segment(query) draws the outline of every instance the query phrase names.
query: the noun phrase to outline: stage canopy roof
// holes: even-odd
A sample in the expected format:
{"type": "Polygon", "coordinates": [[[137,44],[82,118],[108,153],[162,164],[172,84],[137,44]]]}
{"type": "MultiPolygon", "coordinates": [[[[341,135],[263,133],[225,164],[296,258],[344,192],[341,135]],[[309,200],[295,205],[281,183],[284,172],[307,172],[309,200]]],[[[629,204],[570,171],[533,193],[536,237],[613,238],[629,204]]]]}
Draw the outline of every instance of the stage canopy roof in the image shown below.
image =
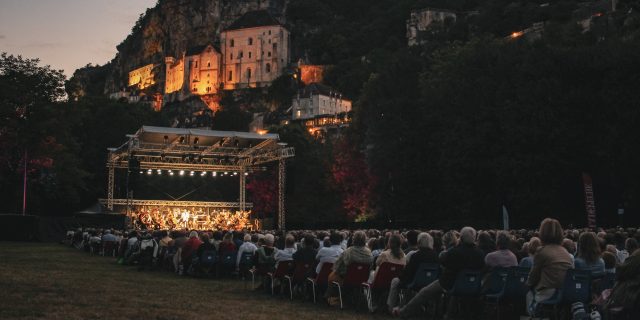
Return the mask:
{"type": "Polygon", "coordinates": [[[125,168],[131,165],[130,160],[142,170],[147,169],[217,170],[251,170],[262,164],[292,157],[294,156],[294,149],[280,142],[277,134],[263,134],[248,132],[220,131],[201,129],[195,129],[143,126],[136,133],[127,135],[128,141],[118,148],[110,148],[108,161],[107,165],[117,168],[125,168]]]}

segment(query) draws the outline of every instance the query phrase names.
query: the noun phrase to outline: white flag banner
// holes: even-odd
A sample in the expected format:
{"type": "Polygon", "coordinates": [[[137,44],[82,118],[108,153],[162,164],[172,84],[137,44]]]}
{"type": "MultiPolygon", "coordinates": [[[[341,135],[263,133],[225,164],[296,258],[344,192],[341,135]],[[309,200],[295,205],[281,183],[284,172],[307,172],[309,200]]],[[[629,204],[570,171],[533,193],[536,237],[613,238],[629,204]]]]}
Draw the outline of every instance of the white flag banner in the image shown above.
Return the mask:
{"type": "Polygon", "coordinates": [[[508,212],[505,206],[504,205],[502,206],[503,230],[509,230],[509,217],[508,212]]]}

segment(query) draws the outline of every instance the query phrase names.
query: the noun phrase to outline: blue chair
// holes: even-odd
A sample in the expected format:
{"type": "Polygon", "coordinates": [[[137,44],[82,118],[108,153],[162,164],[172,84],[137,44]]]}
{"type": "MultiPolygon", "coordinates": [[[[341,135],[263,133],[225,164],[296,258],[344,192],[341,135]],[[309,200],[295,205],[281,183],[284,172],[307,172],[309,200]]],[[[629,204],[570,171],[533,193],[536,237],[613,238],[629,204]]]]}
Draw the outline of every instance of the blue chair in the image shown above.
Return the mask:
{"type": "Polygon", "coordinates": [[[223,254],[220,258],[220,268],[222,272],[227,273],[231,273],[235,268],[236,261],[237,255],[237,251],[232,252],[223,254]]]}
{"type": "Polygon", "coordinates": [[[506,301],[510,301],[517,305],[524,305],[526,295],[529,289],[527,285],[527,282],[530,269],[523,267],[513,267],[506,269],[494,269],[488,280],[490,284],[483,292],[485,296],[485,301],[490,304],[496,304],[497,318],[500,319],[501,302],[506,301]]]}
{"type": "Polygon", "coordinates": [[[539,302],[537,306],[536,314],[544,313],[544,308],[552,307],[555,320],[559,318],[559,311],[562,306],[569,305],[576,302],[581,302],[588,306],[591,298],[590,294],[591,288],[591,272],[587,270],[568,269],[566,274],[562,288],[557,290],[552,297],[544,301],[539,302]]]}
{"type": "Polygon", "coordinates": [[[482,281],[483,275],[482,271],[476,270],[463,270],[458,273],[452,289],[444,292],[444,306],[451,312],[451,306],[458,306],[457,310],[462,310],[466,313],[472,313],[474,308],[468,308],[466,307],[477,303],[482,294],[482,281]],[[465,300],[465,308],[461,308],[460,303],[461,300],[465,300]]]}
{"type": "Polygon", "coordinates": [[[440,272],[440,268],[439,264],[433,263],[421,263],[418,268],[411,283],[407,285],[407,288],[411,290],[418,291],[423,288],[427,286],[439,278],[440,272]]]}

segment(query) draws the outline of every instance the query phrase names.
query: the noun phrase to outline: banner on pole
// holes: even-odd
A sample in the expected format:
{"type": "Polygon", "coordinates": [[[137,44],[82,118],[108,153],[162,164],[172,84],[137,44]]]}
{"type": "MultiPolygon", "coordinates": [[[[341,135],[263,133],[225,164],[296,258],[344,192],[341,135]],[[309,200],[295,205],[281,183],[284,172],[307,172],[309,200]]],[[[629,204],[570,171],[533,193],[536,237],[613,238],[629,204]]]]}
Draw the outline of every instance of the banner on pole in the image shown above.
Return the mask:
{"type": "Polygon", "coordinates": [[[506,208],[503,204],[502,208],[503,222],[503,230],[509,230],[509,216],[506,208]]]}
{"type": "Polygon", "coordinates": [[[594,229],[596,228],[596,211],[594,197],[593,185],[592,180],[589,174],[583,172],[582,176],[584,188],[585,198],[585,205],[587,216],[588,227],[594,229]]]}

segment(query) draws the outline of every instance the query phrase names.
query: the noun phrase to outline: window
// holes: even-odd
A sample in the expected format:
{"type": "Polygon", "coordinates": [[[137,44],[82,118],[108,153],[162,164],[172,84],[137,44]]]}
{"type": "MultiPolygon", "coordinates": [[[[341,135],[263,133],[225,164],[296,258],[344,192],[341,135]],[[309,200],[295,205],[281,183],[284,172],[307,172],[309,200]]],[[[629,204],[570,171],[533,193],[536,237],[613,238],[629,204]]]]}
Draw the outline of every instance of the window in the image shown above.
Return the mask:
{"type": "Polygon", "coordinates": [[[197,87],[193,87],[193,92],[197,92],[197,87]]]}
{"type": "Polygon", "coordinates": [[[211,77],[210,76],[209,72],[208,74],[207,72],[207,78],[211,77]]]}
{"type": "Polygon", "coordinates": [[[232,71],[229,71],[228,74],[228,81],[232,81],[233,77],[232,76],[232,71]]]}
{"type": "Polygon", "coordinates": [[[266,73],[270,73],[271,71],[271,65],[272,64],[268,63],[266,65],[266,73]]]}
{"type": "Polygon", "coordinates": [[[273,50],[274,52],[277,51],[277,43],[273,43],[273,50]]]}
{"type": "Polygon", "coordinates": [[[230,53],[230,60],[233,60],[233,53],[230,53]]]}
{"type": "Polygon", "coordinates": [[[298,118],[301,117],[301,110],[297,110],[297,116],[298,118]]]}
{"type": "Polygon", "coordinates": [[[271,43],[271,39],[269,39],[268,41],[269,45],[271,43]]]}
{"type": "Polygon", "coordinates": [[[207,63],[207,67],[211,67],[211,64],[209,60],[207,63]]]}
{"type": "Polygon", "coordinates": [[[243,57],[243,53],[241,50],[238,55],[238,59],[242,59],[243,57]]]}
{"type": "Polygon", "coordinates": [[[251,77],[251,69],[249,68],[247,68],[247,78],[250,79],[251,77]]]}
{"type": "Polygon", "coordinates": [[[248,45],[253,45],[253,40],[250,36],[250,38],[248,38],[248,45]]]}
{"type": "Polygon", "coordinates": [[[268,55],[268,57],[271,57],[271,52],[269,50],[268,55]]]}
{"type": "Polygon", "coordinates": [[[270,31],[269,29],[268,34],[271,35],[271,30],[270,31]]]}
{"type": "Polygon", "coordinates": [[[194,63],[194,68],[197,68],[198,67],[198,63],[196,60],[194,63]]]}
{"type": "Polygon", "coordinates": [[[234,40],[232,39],[230,39],[230,47],[234,47],[234,40]]]}
{"type": "Polygon", "coordinates": [[[251,58],[252,56],[252,52],[248,52],[248,57],[251,58]]]}

